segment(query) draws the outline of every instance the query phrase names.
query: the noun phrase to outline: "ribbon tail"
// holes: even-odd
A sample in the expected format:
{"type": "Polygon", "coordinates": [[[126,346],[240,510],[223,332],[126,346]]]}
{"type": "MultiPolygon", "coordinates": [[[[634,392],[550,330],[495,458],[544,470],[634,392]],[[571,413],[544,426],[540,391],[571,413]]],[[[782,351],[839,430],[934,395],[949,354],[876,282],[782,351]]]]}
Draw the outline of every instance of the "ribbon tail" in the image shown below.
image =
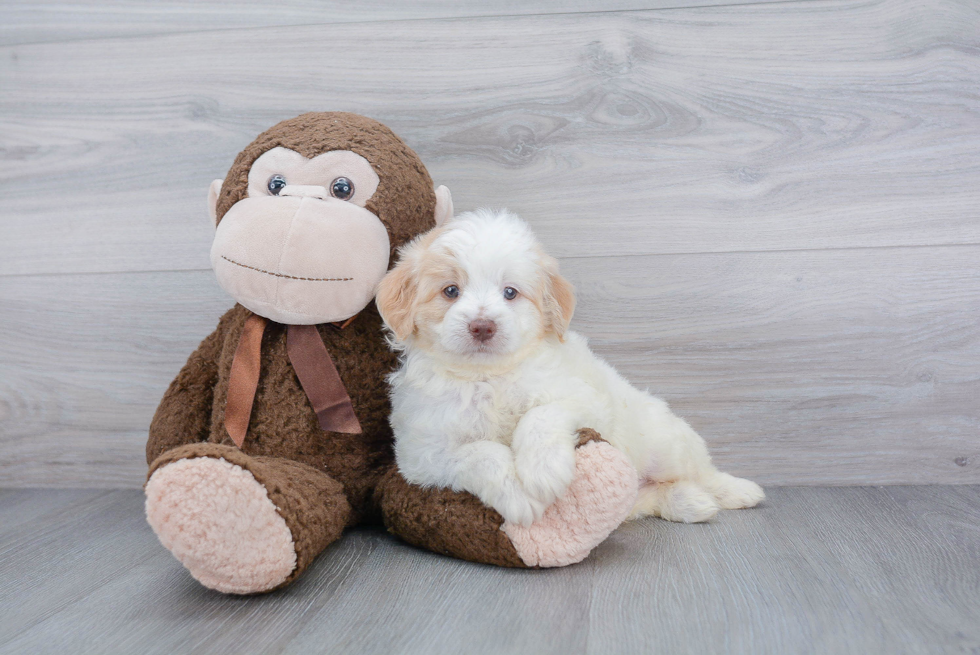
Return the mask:
{"type": "Polygon", "coordinates": [[[358,434],[363,432],[353,408],[352,402],[345,388],[334,363],[316,327],[312,325],[288,325],[287,330],[287,353],[299,380],[316,413],[320,427],[325,431],[358,434]]]}
{"type": "Polygon", "coordinates": [[[242,447],[247,431],[260,373],[262,337],[268,322],[266,318],[253,314],[246,320],[233,360],[230,373],[224,420],[226,430],[238,448],[242,447]]]}

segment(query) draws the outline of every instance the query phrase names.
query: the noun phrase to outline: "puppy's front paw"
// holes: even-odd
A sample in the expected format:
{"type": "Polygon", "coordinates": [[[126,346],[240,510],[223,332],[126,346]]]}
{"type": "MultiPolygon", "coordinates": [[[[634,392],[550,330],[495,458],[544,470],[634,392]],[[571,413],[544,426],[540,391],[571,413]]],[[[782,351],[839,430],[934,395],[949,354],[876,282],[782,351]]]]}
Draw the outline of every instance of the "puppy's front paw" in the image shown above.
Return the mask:
{"type": "Polygon", "coordinates": [[[570,443],[556,443],[548,447],[527,448],[515,454],[515,465],[518,477],[529,495],[547,506],[563,495],[574,477],[576,464],[574,446],[570,443]]]}
{"type": "Polygon", "coordinates": [[[528,565],[546,567],[563,566],[580,561],[627,517],[637,498],[638,474],[624,454],[607,443],[600,441],[584,445],[576,451],[576,472],[573,481],[561,498],[548,508],[543,517],[527,527],[505,523],[501,528],[510,538],[521,559],[528,565]]]}
{"type": "Polygon", "coordinates": [[[546,505],[517,489],[512,490],[501,490],[488,504],[501,514],[505,521],[523,526],[529,526],[543,515],[546,509],[546,505]]]}

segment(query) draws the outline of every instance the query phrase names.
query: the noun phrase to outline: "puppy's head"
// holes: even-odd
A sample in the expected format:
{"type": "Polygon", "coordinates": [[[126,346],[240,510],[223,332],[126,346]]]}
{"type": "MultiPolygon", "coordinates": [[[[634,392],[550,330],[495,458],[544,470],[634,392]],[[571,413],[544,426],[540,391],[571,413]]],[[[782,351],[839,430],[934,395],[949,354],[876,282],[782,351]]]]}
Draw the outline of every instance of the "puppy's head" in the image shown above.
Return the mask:
{"type": "Polygon", "coordinates": [[[562,339],[574,311],[575,301],[573,286],[559,274],[557,261],[543,252],[529,227],[518,217],[505,211],[480,210],[463,214],[448,223],[416,239],[401,250],[399,262],[381,282],[377,296],[377,305],[396,342],[457,360],[461,358],[477,364],[514,357],[549,335],[562,339]]]}

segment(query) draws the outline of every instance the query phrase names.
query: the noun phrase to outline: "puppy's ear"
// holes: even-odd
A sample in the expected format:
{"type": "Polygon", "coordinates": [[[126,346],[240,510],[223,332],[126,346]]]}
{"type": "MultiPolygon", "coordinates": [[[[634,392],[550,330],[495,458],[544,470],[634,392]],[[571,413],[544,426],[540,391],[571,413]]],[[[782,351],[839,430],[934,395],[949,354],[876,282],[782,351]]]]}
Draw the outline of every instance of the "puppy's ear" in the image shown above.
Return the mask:
{"type": "Polygon", "coordinates": [[[545,273],[545,285],[543,301],[543,310],[547,329],[554,331],[558,338],[562,340],[572,318],[576,303],[574,288],[572,284],[559,274],[559,268],[557,260],[549,256],[545,256],[543,266],[545,273]]]}
{"type": "Polygon", "coordinates": [[[397,341],[402,341],[415,331],[414,312],[415,298],[417,291],[417,279],[413,272],[413,267],[403,254],[401,261],[381,281],[376,297],[376,303],[382,318],[394,334],[397,341]]]}

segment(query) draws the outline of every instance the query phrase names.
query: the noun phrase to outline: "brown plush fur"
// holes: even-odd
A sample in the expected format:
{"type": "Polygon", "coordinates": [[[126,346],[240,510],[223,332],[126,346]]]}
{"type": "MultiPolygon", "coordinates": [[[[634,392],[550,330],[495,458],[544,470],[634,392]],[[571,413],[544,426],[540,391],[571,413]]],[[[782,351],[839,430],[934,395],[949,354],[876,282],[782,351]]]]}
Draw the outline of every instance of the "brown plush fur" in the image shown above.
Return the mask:
{"type": "MultiPolygon", "coordinates": [[[[421,489],[406,483],[395,470],[392,433],[387,419],[390,411],[385,378],[398,362],[384,342],[381,319],[373,302],[344,329],[325,324],[317,327],[343,381],[363,430],[363,434],[324,433],[286,355],[286,328],[271,322],[263,336],[260,375],[247,435],[241,449],[235,447],[224,426],[224,412],[232,360],[249,311],[238,304],[220,319],[217,329],[201,343],[168,389],[152,421],[146,451],[151,474],[159,468],[182,458],[220,457],[249,471],[265,488],[292,533],[298,564],[284,585],[296,578],[329,543],[338,538],[345,526],[383,519],[390,530],[416,545],[472,560],[508,566],[525,566],[500,528],[502,517],[469,494],[421,489]]],[[[263,152],[280,145],[310,157],[332,150],[349,149],[367,158],[380,177],[379,188],[366,207],[380,218],[388,230],[392,251],[434,225],[435,196],[431,179],[415,154],[384,125],[350,113],[305,114],[265,131],[237,157],[222,187],[217,206],[218,220],[246,193],[248,169],[263,152]]]]}
{"type": "Polygon", "coordinates": [[[391,263],[398,247],[434,226],[435,195],[431,178],[419,158],[402,140],[383,124],[360,115],[342,112],[312,112],[281,122],[261,134],[237,156],[222,186],[217,202],[217,222],[236,203],[246,196],[249,172],[254,161],[267,151],[280,146],[293,150],[309,158],[334,150],[349,150],[364,157],[372,166],[380,179],[378,188],[365,208],[377,215],[388,230],[391,247],[391,263]]]}
{"type": "Polygon", "coordinates": [[[390,531],[411,544],[436,552],[465,560],[507,567],[526,567],[504,532],[499,530],[504,520],[498,512],[485,506],[474,496],[468,493],[439,488],[420,489],[406,482],[394,468],[382,480],[379,488],[384,522],[390,531]]]}
{"type": "MultiPolygon", "coordinates": [[[[448,489],[432,488],[420,489],[411,485],[392,468],[382,479],[379,488],[384,522],[391,532],[411,544],[460,559],[512,568],[527,568],[514,549],[504,532],[499,529],[504,521],[499,513],[483,504],[468,492],[457,493],[448,489]]],[[[579,431],[578,447],[593,441],[604,441],[595,430],[585,428],[579,431]]]]}
{"type": "Polygon", "coordinates": [[[258,482],[264,486],[269,498],[279,510],[292,534],[297,557],[296,567],[290,576],[283,582],[283,586],[293,581],[325,547],[338,538],[350,519],[351,509],[342,484],[317,470],[302,463],[275,457],[251,457],[232,445],[222,445],[211,443],[193,443],[173,449],[153,461],[148,475],[170,463],[187,458],[208,457],[219,458],[248,470],[258,482]]]}
{"type": "MultiPolygon", "coordinates": [[[[396,366],[396,358],[384,342],[380,318],[373,303],[343,330],[330,325],[319,325],[318,330],[345,386],[363,430],[362,434],[327,433],[322,430],[286,354],[286,327],[270,322],[262,340],[261,371],[247,434],[241,450],[249,455],[288,458],[328,474],[342,484],[353,510],[347,524],[378,518],[369,501],[383,469],[393,461],[391,430],[387,420],[390,409],[383,378],[396,366]]],[[[194,373],[205,368],[196,366],[190,371],[185,367],[165,395],[151,424],[147,455],[150,461],[163,454],[160,442],[172,448],[171,439],[156,439],[179,431],[179,426],[188,420],[188,400],[205,387],[210,387],[211,406],[207,408],[208,419],[196,441],[235,447],[224,426],[224,411],[232,362],[245,320],[252,313],[237,305],[223,316],[215,333],[206,339],[189,363],[211,359],[213,366],[206,367],[212,374],[207,380],[195,379],[194,373]],[[219,334],[221,344],[206,356],[202,351],[219,334]]],[[[197,417],[194,425],[204,423],[197,417]]]]}

